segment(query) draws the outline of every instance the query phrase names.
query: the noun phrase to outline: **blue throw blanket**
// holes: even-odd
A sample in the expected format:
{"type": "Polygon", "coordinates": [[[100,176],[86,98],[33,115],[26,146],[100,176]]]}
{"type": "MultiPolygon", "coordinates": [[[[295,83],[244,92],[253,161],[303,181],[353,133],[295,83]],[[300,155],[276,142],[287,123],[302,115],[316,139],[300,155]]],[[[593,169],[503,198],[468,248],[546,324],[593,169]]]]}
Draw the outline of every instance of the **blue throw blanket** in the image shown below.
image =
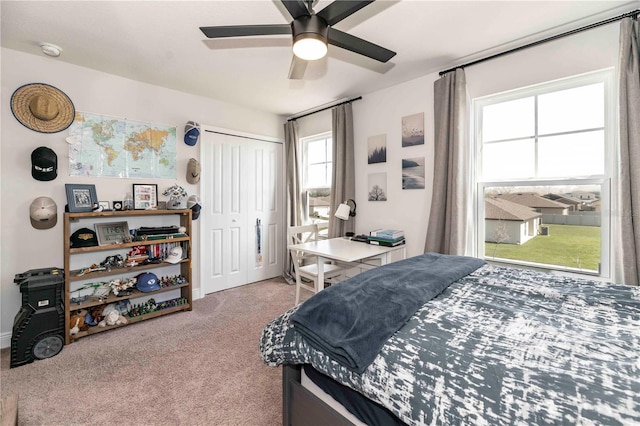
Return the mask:
{"type": "Polygon", "coordinates": [[[337,362],[351,370],[362,373],[374,359],[388,338],[401,328],[422,305],[437,296],[452,283],[469,274],[485,264],[484,260],[468,257],[427,253],[366,271],[318,293],[301,305],[291,318],[294,328],[315,348],[328,354],[337,362]]]}

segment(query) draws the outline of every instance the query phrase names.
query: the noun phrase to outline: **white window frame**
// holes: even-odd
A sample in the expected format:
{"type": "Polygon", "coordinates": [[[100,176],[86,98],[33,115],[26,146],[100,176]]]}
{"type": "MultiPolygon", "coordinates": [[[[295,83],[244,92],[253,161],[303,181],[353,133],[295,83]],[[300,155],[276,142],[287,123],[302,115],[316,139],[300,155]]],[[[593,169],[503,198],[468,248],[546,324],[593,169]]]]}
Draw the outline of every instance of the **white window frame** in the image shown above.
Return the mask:
{"type": "MultiPolygon", "coordinates": [[[[308,178],[308,169],[309,165],[308,150],[308,145],[313,142],[316,142],[322,140],[328,141],[332,141],[332,132],[331,131],[307,137],[301,138],[302,145],[303,161],[303,187],[305,190],[316,189],[331,189],[331,176],[329,176],[329,181],[327,186],[315,187],[309,187],[307,182],[308,178]]],[[[328,161],[316,163],[313,164],[332,164],[332,158],[329,158],[328,161]]]]}
{"type": "MultiPolygon", "coordinates": [[[[301,138],[302,154],[302,182],[302,187],[305,192],[305,197],[304,201],[306,204],[305,212],[306,217],[304,219],[306,223],[317,223],[319,226],[319,238],[326,238],[327,235],[328,221],[321,220],[310,216],[310,199],[309,192],[316,190],[327,190],[331,191],[332,180],[332,176],[327,176],[327,186],[313,187],[308,186],[308,168],[309,164],[308,147],[309,143],[325,140],[326,143],[332,144],[332,132],[330,131],[307,137],[301,138]]],[[[323,163],[328,164],[332,164],[333,160],[332,156],[325,159],[328,161],[313,164],[319,164],[323,163]]]]}
{"type": "MultiPolygon", "coordinates": [[[[492,95],[474,99],[472,103],[473,107],[474,121],[472,138],[475,166],[474,220],[476,231],[476,239],[475,255],[481,258],[485,258],[485,228],[484,195],[486,187],[506,187],[572,185],[601,185],[601,254],[600,271],[596,273],[554,265],[548,265],[503,259],[496,261],[489,259],[485,260],[494,263],[504,263],[515,266],[545,270],[553,273],[587,275],[610,279],[612,275],[612,229],[615,219],[612,214],[612,181],[615,185],[615,153],[616,133],[614,129],[615,104],[614,69],[610,68],[603,70],[492,95]],[[604,135],[604,173],[600,175],[571,177],[552,179],[534,178],[530,179],[494,180],[482,180],[482,108],[489,105],[587,85],[595,83],[603,83],[605,100],[604,135]]],[[[538,124],[536,116],[536,134],[538,124]]],[[[536,139],[541,136],[535,134],[536,139]]]]}

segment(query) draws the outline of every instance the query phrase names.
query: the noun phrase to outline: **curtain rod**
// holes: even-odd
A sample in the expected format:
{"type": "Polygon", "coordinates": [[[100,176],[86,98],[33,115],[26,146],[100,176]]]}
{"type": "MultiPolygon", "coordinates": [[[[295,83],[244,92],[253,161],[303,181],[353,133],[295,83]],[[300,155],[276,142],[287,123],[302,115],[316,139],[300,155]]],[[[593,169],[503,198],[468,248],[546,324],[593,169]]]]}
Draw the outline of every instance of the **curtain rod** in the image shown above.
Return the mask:
{"type": "Polygon", "coordinates": [[[439,72],[440,77],[459,68],[463,68],[493,59],[531,47],[544,43],[568,36],[587,30],[598,27],[630,17],[634,18],[640,14],[640,8],[616,17],[605,20],[553,36],[515,48],[499,53],[483,58],[439,72]]]}
{"type": "Polygon", "coordinates": [[[241,138],[254,140],[258,141],[271,143],[282,144],[282,142],[273,140],[269,140],[257,138],[255,137],[245,136],[234,134],[217,131],[211,130],[205,130],[205,132],[228,136],[241,138]]]}
{"type": "Polygon", "coordinates": [[[354,98],[341,102],[332,105],[307,113],[287,119],[288,122],[297,120],[297,119],[305,117],[331,108],[353,102],[362,99],[362,95],[358,97],[354,98]]]}

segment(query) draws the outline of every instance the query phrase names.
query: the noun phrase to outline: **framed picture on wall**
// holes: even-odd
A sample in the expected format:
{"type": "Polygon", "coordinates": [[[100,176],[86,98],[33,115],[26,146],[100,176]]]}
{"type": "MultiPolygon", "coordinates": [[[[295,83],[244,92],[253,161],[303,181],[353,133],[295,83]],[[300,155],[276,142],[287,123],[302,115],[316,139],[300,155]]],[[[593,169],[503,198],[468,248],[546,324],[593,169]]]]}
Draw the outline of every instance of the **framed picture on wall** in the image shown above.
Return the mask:
{"type": "Polygon", "coordinates": [[[372,136],[368,138],[368,164],[381,163],[386,163],[386,134],[382,134],[380,135],[372,136]]]}
{"type": "Polygon", "coordinates": [[[98,202],[95,185],[91,184],[65,184],[68,208],[68,212],[91,212],[97,204],[98,202]]]}
{"type": "Polygon", "coordinates": [[[402,147],[408,147],[418,145],[422,145],[425,143],[424,138],[424,113],[419,113],[403,117],[402,118],[402,147]]]}
{"type": "Polygon", "coordinates": [[[368,175],[368,201],[387,201],[387,180],[386,173],[372,173],[368,175]]]}
{"type": "Polygon", "coordinates": [[[424,166],[425,158],[423,157],[416,158],[412,158],[402,159],[402,189],[425,189],[425,164],[424,166]]]}
{"type": "Polygon", "coordinates": [[[157,202],[158,198],[157,191],[157,184],[133,184],[134,209],[139,210],[153,209],[157,208],[157,202]]]}

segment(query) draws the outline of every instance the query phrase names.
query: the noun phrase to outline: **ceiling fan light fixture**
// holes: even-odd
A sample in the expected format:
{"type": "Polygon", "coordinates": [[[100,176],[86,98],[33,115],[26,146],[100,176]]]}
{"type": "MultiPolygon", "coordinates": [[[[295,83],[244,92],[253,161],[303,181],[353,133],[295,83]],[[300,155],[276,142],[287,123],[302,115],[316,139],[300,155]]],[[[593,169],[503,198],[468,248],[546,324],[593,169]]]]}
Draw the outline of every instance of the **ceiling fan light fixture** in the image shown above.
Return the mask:
{"type": "Polygon", "coordinates": [[[327,55],[329,44],[384,63],[390,60],[397,53],[372,43],[334,28],[335,25],[374,1],[375,0],[334,0],[316,14],[313,8],[320,0],[279,0],[293,19],[289,24],[241,25],[199,27],[206,37],[212,39],[216,38],[290,34],[292,38],[292,49],[293,57],[289,71],[289,79],[293,80],[302,79],[309,62],[317,60],[327,55]]]}
{"type": "Polygon", "coordinates": [[[327,42],[328,26],[326,21],[316,15],[310,15],[308,16],[302,16],[294,20],[291,25],[293,37],[293,51],[294,55],[303,60],[316,60],[324,57],[327,53],[327,42]]]}
{"type": "Polygon", "coordinates": [[[306,33],[294,42],[293,47],[293,53],[302,60],[316,60],[325,56],[328,50],[326,42],[320,37],[311,33],[306,33]]]}

